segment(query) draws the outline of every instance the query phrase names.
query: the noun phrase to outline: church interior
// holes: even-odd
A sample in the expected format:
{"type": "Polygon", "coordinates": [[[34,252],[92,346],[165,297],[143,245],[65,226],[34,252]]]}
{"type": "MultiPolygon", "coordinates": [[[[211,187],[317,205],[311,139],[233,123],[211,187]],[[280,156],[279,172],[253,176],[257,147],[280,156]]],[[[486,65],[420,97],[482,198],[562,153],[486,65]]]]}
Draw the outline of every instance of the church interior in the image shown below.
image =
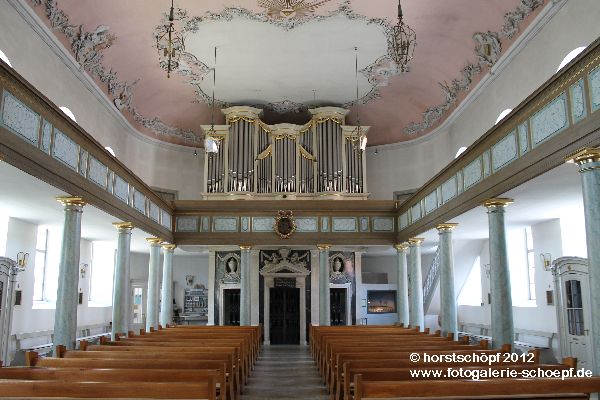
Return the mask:
{"type": "Polygon", "coordinates": [[[0,9],[0,398],[263,399],[414,399],[597,398],[600,391],[600,4],[597,0],[127,0],[3,0],[0,9]]]}

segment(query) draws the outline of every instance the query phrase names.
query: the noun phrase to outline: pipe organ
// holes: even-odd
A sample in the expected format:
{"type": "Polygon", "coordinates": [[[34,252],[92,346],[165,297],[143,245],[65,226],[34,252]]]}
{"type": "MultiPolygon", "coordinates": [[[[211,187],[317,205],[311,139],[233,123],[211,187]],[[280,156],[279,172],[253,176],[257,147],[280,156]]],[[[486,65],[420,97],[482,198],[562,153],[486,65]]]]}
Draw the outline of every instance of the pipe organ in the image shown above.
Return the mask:
{"type": "Polygon", "coordinates": [[[369,127],[344,126],[348,110],[335,107],[324,107],[311,109],[312,119],[304,125],[286,124],[267,125],[259,119],[261,109],[244,106],[237,106],[221,110],[226,118],[226,125],[215,126],[211,132],[211,125],[202,125],[203,132],[217,142],[217,151],[205,153],[204,199],[245,198],[308,198],[312,197],[327,198],[366,199],[369,195],[367,190],[365,157],[360,145],[369,127]]]}

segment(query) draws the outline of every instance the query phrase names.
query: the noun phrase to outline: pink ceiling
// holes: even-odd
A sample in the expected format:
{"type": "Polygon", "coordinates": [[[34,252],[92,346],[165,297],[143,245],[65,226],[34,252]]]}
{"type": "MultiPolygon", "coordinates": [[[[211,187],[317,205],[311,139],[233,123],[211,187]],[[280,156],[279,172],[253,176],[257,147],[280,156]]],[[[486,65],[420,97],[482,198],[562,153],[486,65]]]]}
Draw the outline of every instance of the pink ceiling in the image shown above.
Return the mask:
{"type": "MultiPolygon", "coordinates": [[[[517,8],[523,0],[402,0],[405,20],[417,33],[417,44],[409,73],[389,78],[389,84],[379,88],[380,97],[360,106],[361,124],[372,126],[369,135],[369,145],[387,144],[409,140],[428,133],[443,121],[467,93],[461,92],[456,103],[434,124],[426,130],[413,134],[404,134],[404,129],[410,122],[422,122],[422,113],[429,107],[445,102],[445,95],[438,82],[450,82],[461,77],[460,71],[468,64],[477,62],[473,35],[477,32],[500,31],[504,23],[504,15],[517,8]]],[[[138,82],[133,88],[133,104],[140,114],[149,118],[156,117],[166,125],[195,133],[200,137],[200,125],[210,123],[210,105],[198,100],[193,87],[185,82],[185,77],[174,74],[168,80],[165,72],[159,67],[153,32],[170,5],[168,0],[57,0],[56,5],[68,16],[70,25],[83,25],[84,30],[93,31],[100,25],[108,26],[116,39],[110,48],[103,50],[103,64],[106,69],[116,71],[119,81],[138,82]]],[[[205,0],[176,0],[174,5],[188,11],[189,16],[202,16],[207,12],[218,13],[228,7],[244,8],[254,13],[265,12],[254,0],[227,1],[205,0]]],[[[355,13],[371,18],[383,18],[394,24],[396,20],[397,1],[393,0],[352,0],[349,4],[355,13]]],[[[122,112],[140,132],[169,142],[189,144],[177,137],[162,135],[135,122],[131,114],[126,111],[122,112]]],[[[333,0],[317,9],[315,15],[327,15],[338,8],[342,2],[333,0]]],[[[45,7],[46,0],[42,0],[42,6],[32,6],[38,15],[50,26],[45,7]]],[[[537,7],[519,26],[519,32],[523,31],[542,7],[537,7]]],[[[65,35],[55,30],[57,36],[67,48],[71,47],[65,35]]],[[[516,36],[509,40],[504,37],[501,44],[504,53],[516,36]]],[[[348,122],[353,123],[356,110],[352,110],[348,122]]],[[[106,92],[106,85],[98,80],[98,86],[106,92]]],[[[471,88],[488,69],[475,78],[471,88]]],[[[266,47],[270,38],[264,38],[266,47]]]]}

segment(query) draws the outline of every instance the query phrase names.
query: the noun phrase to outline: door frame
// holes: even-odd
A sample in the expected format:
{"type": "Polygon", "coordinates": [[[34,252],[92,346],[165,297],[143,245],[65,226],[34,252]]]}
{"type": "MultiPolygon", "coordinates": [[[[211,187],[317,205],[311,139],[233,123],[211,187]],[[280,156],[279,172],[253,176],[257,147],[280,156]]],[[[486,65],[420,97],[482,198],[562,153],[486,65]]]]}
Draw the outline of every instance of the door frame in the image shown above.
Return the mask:
{"type": "Polygon", "coordinates": [[[296,278],[296,283],[295,288],[300,289],[300,308],[299,341],[300,345],[307,345],[306,338],[306,276],[311,273],[308,270],[307,273],[265,273],[261,272],[264,278],[264,300],[263,304],[264,326],[264,345],[270,345],[270,289],[275,287],[274,282],[274,277],[291,278],[296,278]]]}
{"type": "MultiPolygon", "coordinates": [[[[239,283],[221,283],[219,289],[219,324],[220,326],[224,326],[224,294],[225,290],[234,289],[239,289],[241,294],[241,284],[239,283]]],[[[241,298],[240,296],[240,300],[241,302],[241,298]]]]}
{"type": "Polygon", "coordinates": [[[346,289],[346,324],[347,326],[352,325],[352,319],[351,306],[352,294],[351,289],[352,291],[352,284],[348,282],[349,283],[342,283],[344,284],[336,283],[337,284],[332,283],[331,282],[329,287],[330,289],[337,288],[342,288],[346,289]]]}
{"type": "MultiPolygon", "coordinates": [[[[590,350],[593,345],[592,319],[590,304],[589,268],[587,259],[579,257],[562,257],[555,260],[552,264],[552,271],[554,279],[554,298],[557,317],[557,328],[559,339],[559,351],[560,359],[571,356],[568,338],[568,324],[566,308],[566,303],[565,282],[568,280],[579,279],[582,283],[582,303],[584,310],[584,326],[586,330],[585,336],[590,350]]],[[[586,368],[593,370],[596,362],[594,358],[594,354],[591,350],[586,361],[589,363],[586,368]]]]}
{"type": "Polygon", "coordinates": [[[140,279],[131,279],[129,289],[130,287],[130,297],[129,299],[130,307],[128,319],[128,323],[131,329],[135,330],[145,328],[145,326],[147,315],[147,297],[148,281],[140,279]],[[134,305],[133,298],[134,294],[134,287],[142,287],[142,323],[133,323],[134,311],[133,312],[134,305]]]}
{"type": "MultiPolygon", "coordinates": [[[[303,331],[302,326],[302,322],[301,313],[302,315],[300,298],[302,295],[302,290],[304,289],[298,286],[293,287],[276,287],[274,286],[267,289],[269,292],[269,299],[271,294],[271,289],[284,289],[284,291],[288,289],[299,290],[298,295],[298,302],[299,310],[298,308],[299,328],[299,333],[303,331]]],[[[270,332],[270,321],[271,323],[270,316],[270,301],[269,304],[269,334],[270,332]]],[[[302,338],[299,337],[298,344],[302,344],[302,338]]],[[[292,345],[294,344],[289,344],[292,345]]]]}

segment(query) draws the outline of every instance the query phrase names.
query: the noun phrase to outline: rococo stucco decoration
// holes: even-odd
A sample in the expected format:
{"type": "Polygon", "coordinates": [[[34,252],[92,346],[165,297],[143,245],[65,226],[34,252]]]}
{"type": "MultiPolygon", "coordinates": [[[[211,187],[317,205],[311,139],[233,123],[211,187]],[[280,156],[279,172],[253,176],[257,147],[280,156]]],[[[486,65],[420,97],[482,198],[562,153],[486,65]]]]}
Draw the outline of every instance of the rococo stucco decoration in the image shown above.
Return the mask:
{"type": "Polygon", "coordinates": [[[44,6],[45,12],[52,28],[59,31],[65,35],[69,42],[76,61],[94,78],[98,79],[106,85],[107,94],[117,109],[121,111],[128,111],[133,117],[136,122],[160,135],[174,137],[191,144],[200,143],[200,138],[195,133],[168,126],[157,118],[149,118],[144,116],[132,105],[133,89],[138,82],[139,78],[132,82],[118,81],[117,72],[107,69],[103,64],[103,51],[113,44],[117,37],[109,32],[109,26],[99,25],[94,32],[85,31],[82,25],[71,25],[67,14],[58,8],[56,0],[30,0],[34,6],[44,6]]]}
{"type": "Polygon", "coordinates": [[[343,284],[348,283],[353,284],[355,276],[354,267],[354,253],[347,253],[339,252],[330,254],[329,259],[329,267],[330,283],[339,284],[343,284]]]}
{"type": "Polygon", "coordinates": [[[275,251],[261,251],[260,253],[259,260],[261,275],[277,273],[288,273],[304,275],[308,275],[310,272],[310,252],[305,250],[297,251],[293,251],[288,248],[282,248],[275,251]]]}
{"type": "Polygon", "coordinates": [[[442,117],[456,102],[460,92],[468,91],[475,76],[480,74],[484,67],[490,67],[494,65],[500,57],[502,49],[501,39],[512,39],[519,29],[520,23],[537,8],[543,5],[545,0],[522,0],[516,9],[505,14],[504,18],[505,22],[499,33],[489,31],[484,33],[480,32],[474,33],[473,38],[477,43],[475,50],[478,60],[476,63],[468,63],[461,71],[461,77],[457,79],[452,80],[450,84],[446,83],[438,83],[445,93],[445,99],[444,103],[434,106],[428,107],[423,114],[423,122],[412,122],[403,130],[407,134],[415,134],[427,130],[436,124],[442,117]]]}
{"type": "MultiPolygon", "coordinates": [[[[362,15],[355,13],[350,4],[350,0],[344,0],[337,9],[326,15],[307,15],[285,18],[273,19],[269,13],[254,13],[246,9],[233,7],[225,8],[220,13],[208,12],[202,16],[191,17],[186,9],[175,8],[175,18],[181,27],[183,35],[196,33],[205,24],[216,21],[230,21],[237,19],[268,23],[289,32],[309,22],[324,22],[336,16],[345,16],[348,20],[361,21],[367,25],[377,25],[382,29],[383,39],[387,41],[393,32],[393,26],[389,21],[379,18],[368,18],[362,15]]],[[[389,77],[402,73],[391,60],[389,54],[383,54],[369,65],[359,71],[367,80],[371,86],[370,90],[358,100],[354,99],[341,104],[345,109],[357,104],[365,104],[374,99],[379,98],[378,86],[387,86],[389,77]]],[[[178,74],[188,77],[187,83],[193,86],[199,101],[211,104],[212,96],[203,90],[200,85],[205,77],[212,72],[212,68],[208,65],[209,60],[200,60],[193,54],[187,51],[182,51],[178,74]]],[[[265,108],[277,112],[299,112],[304,111],[315,104],[306,104],[295,102],[288,98],[263,104],[246,104],[255,107],[265,108]]],[[[165,14],[160,22],[155,28],[153,35],[158,35],[163,29],[169,17],[165,14]]],[[[231,106],[226,101],[215,99],[215,104],[221,107],[231,106]]]]}
{"type": "Polygon", "coordinates": [[[240,255],[236,252],[225,253],[219,251],[216,255],[216,275],[219,284],[238,284],[241,282],[240,255]]]}

